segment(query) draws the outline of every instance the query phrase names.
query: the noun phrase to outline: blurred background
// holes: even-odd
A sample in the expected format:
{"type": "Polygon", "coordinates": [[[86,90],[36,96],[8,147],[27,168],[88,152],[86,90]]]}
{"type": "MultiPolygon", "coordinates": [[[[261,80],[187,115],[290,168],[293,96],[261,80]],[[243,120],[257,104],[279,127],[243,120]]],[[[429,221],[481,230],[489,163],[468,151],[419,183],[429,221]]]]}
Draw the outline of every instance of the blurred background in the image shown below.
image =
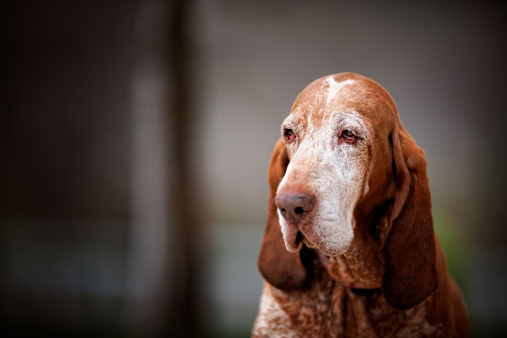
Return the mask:
{"type": "Polygon", "coordinates": [[[0,5],[0,34],[2,50],[0,99],[0,330],[2,336],[225,337],[249,337],[263,283],[256,265],[267,209],[267,165],[281,125],[297,94],[315,78],[349,70],[372,78],[385,87],[395,99],[405,127],[426,152],[435,224],[447,254],[451,272],[463,290],[476,338],[507,335],[507,224],[506,191],[507,61],[505,7],[498,2],[305,1],[301,0],[87,1],[42,0],[38,1],[3,1],[0,5]]]}

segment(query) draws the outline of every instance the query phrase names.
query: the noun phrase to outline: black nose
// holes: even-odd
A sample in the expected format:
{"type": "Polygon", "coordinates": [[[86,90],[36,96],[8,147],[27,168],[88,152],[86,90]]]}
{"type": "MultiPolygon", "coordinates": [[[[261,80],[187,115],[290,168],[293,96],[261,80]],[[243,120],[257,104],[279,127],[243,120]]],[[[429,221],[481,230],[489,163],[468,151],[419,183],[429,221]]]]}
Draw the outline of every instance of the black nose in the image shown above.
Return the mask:
{"type": "Polygon", "coordinates": [[[297,222],[305,218],[308,213],[313,209],[315,199],[314,195],[307,193],[301,193],[287,192],[278,194],[275,199],[275,203],[282,216],[287,220],[297,222]]]}

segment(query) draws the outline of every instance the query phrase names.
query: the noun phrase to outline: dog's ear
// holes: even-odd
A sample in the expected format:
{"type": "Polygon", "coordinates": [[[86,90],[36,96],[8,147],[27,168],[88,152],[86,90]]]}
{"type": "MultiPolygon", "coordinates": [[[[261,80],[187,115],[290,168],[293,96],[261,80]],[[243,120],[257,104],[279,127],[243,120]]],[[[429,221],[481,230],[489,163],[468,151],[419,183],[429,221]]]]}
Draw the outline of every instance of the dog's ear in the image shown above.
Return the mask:
{"type": "Polygon", "coordinates": [[[276,145],[272,155],[268,176],[270,190],[267,222],[262,244],[258,260],[258,267],[264,279],[272,285],[283,290],[292,290],[301,289],[305,284],[307,277],[307,272],[300,258],[299,253],[292,253],[287,250],[285,246],[278,219],[277,208],[274,202],[277,189],[286,171],[289,161],[287,150],[281,138],[276,145]]]}
{"type": "Polygon", "coordinates": [[[398,129],[394,131],[391,137],[396,186],[393,208],[390,218],[390,227],[381,249],[381,258],[383,263],[382,292],[388,303],[395,309],[402,310],[411,308],[424,300],[438,288],[438,277],[436,267],[436,256],[435,241],[431,208],[431,200],[426,170],[427,166],[423,150],[417,146],[412,138],[399,123],[398,129]]]}

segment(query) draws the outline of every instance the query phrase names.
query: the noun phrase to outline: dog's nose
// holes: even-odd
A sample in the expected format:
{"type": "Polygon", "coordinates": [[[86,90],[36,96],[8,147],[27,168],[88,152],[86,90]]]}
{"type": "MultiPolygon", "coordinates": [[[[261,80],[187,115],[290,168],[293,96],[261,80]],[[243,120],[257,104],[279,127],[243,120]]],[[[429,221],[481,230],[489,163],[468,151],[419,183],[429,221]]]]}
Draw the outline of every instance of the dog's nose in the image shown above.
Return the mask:
{"type": "Polygon", "coordinates": [[[287,220],[297,222],[305,218],[308,213],[313,209],[315,200],[315,195],[307,193],[303,193],[285,192],[277,195],[275,199],[275,203],[282,216],[287,220]]]}

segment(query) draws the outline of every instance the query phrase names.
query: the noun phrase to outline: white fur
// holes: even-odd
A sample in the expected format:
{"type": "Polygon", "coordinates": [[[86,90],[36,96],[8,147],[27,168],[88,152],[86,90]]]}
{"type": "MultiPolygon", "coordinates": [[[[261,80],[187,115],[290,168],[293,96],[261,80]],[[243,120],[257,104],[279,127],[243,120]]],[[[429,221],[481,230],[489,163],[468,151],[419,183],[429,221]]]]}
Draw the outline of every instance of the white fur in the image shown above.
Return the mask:
{"type": "MultiPolygon", "coordinates": [[[[368,129],[365,122],[358,113],[350,110],[337,110],[330,109],[323,113],[326,120],[321,126],[312,125],[312,118],[308,115],[306,131],[298,133],[298,140],[287,146],[291,160],[285,175],[278,188],[278,192],[288,189],[294,184],[302,183],[306,186],[315,194],[317,203],[312,213],[311,222],[307,227],[306,234],[299,223],[300,230],[309,242],[310,246],[318,248],[329,256],[334,256],[346,249],[352,240],[354,225],[353,211],[358,198],[362,195],[368,163],[367,149],[368,129]],[[344,129],[349,129],[362,138],[355,143],[351,144],[339,139],[339,134],[344,129]]],[[[279,219],[286,246],[289,251],[294,251],[298,249],[292,244],[294,229],[295,225],[288,222],[279,214],[279,219]]],[[[293,123],[296,119],[289,117],[287,123],[293,123]]],[[[294,125],[295,129],[303,127],[294,125]]],[[[296,108],[293,115],[298,113],[296,108]]],[[[336,86],[329,91],[335,90],[336,86]]]]}
{"type": "Polygon", "coordinates": [[[351,84],[355,82],[355,80],[350,79],[340,82],[336,82],[336,81],[333,76],[329,76],[325,81],[329,84],[329,88],[327,98],[326,105],[330,105],[329,104],[339,91],[345,86],[351,84]]]}

